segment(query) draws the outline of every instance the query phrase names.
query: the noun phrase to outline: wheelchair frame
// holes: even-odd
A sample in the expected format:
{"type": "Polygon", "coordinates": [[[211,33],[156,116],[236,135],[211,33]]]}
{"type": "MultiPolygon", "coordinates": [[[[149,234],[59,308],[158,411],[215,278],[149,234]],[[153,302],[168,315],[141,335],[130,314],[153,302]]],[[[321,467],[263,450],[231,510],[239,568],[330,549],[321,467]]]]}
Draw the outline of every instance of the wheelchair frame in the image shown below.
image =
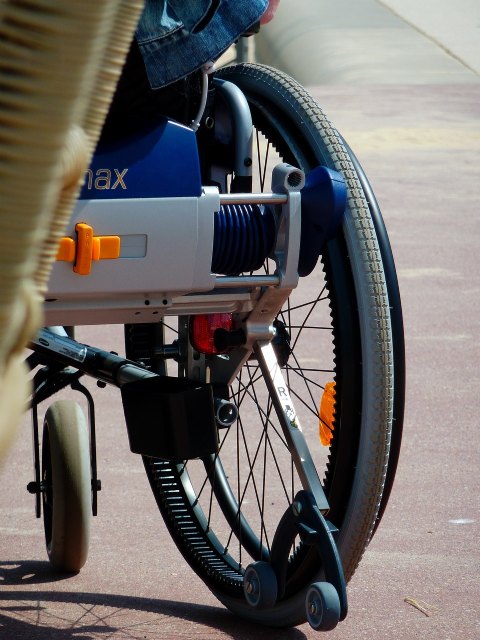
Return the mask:
{"type": "MultiPolygon", "coordinates": [[[[329,503],[307,444],[272,341],[278,333],[274,323],[284,304],[297,285],[301,238],[303,171],[287,164],[279,165],[273,171],[271,193],[248,193],[252,171],[244,159],[252,157],[252,120],[243,93],[231,82],[217,81],[216,86],[232,113],[235,145],[233,165],[238,187],[246,190],[242,193],[221,193],[217,187],[203,187],[199,195],[185,195],[181,198],[154,198],[144,203],[134,200],[140,213],[134,222],[125,218],[132,201],[116,201],[118,226],[125,220],[127,237],[134,225],[150,234],[148,242],[159,250],[135,257],[147,258],[139,271],[116,282],[114,296],[106,291],[115,264],[93,264],[100,274],[79,291],[71,287],[79,276],[73,275],[70,264],[56,264],[44,310],[50,327],[42,330],[32,342],[31,366],[44,365],[34,376],[33,419],[35,478],[28,490],[36,495],[36,516],[40,517],[42,496],[46,491],[41,473],[38,404],[68,386],[84,394],[89,404],[91,481],[93,514],[97,509],[97,492],[100,488],[96,465],[94,400],[79,379],[85,374],[121,389],[132,452],[160,457],[148,435],[146,442],[135,443],[139,423],[144,422],[145,414],[138,416],[138,408],[145,393],[158,393],[157,401],[165,404],[165,415],[172,415],[172,392],[164,388],[164,372],[150,370],[140,363],[79,343],[58,325],[117,323],[123,324],[152,323],[163,317],[218,313],[235,313],[237,333],[228,358],[221,361],[205,374],[205,363],[193,362],[192,353],[183,354],[185,379],[196,378],[194,386],[199,393],[190,399],[191,388],[180,390],[180,403],[192,403],[193,411],[201,405],[205,422],[213,425],[213,440],[218,439],[219,418],[218,407],[226,402],[228,412],[236,410],[217,388],[229,385],[243,365],[252,357],[256,358],[302,486],[277,526],[268,562],[262,559],[251,564],[244,571],[243,589],[247,610],[272,609],[286,594],[286,578],[291,548],[297,538],[318,553],[325,577],[307,590],[305,616],[315,629],[329,630],[347,615],[346,581],[337,544],[339,530],[328,518],[329,503]],[[275,214],[276,237],[271,257],[276,266],[274,274],[213,275],[211,271],[214,228],[212,215],[223,206],[258,205],[271,207],[275,214]],[[182,269],[183,261],[165,262],[172,236],[181,240],[183,253],[192,250],[188,270],[182,269]],[[168,232],[157,223],[163,216],[167,221],[168,232]],[[154,204],[155,216],[150,215],[154,204]]],[[[91,203],[90,212],[80,203],[67,231],[73,237],[78,224],[87,222],[101,234],[107,233],[102,226],[109,202],[91,203]]],[[[164,344],[161,358],[179,357],[178,346],[164,344]]],[[[217,451],[203,451],[199,442],[190,457],[213,454],[217,451]]],[[[178,428],[188,440],[192,435],[187,420],[178,428]]],[[[185,449],[174,449],[174,458],[182,459],[185,449]]]]}

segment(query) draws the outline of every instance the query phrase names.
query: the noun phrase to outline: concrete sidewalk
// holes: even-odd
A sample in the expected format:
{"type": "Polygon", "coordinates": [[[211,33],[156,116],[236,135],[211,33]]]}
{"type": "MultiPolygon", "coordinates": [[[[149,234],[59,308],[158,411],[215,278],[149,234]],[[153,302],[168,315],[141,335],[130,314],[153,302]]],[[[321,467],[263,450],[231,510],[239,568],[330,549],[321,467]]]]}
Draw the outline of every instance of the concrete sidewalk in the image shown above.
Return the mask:
{"type": "Polygon", "coordinates": [[[445,84],[476,83],[480,81],[480,4],[475,0],[462,0],[452,3],[447,0],[343,0],[282,0],[275,19],[261,30],[256,39],[256,60],[284,70],[303,84],[309,86],[324,84],[445,84]]]}
{"type": "MultiPolygon", "coordinates": [[[[324,638],[331,640],[478,640],[480,636],[479,538],[480,534],[479,470],[480,312],[479,228],[480,174],[480,87],[477,64],[436,30],[435,14],[454,24],[446,0],[429,0],[429,17],[423,8],[428,0],[384,0],[398,15],[374,0],[281,0],[279,18],[262,32],[258,47],[279,46],[269,53],[269,61],[298,77],[308,61],[304,82],[356,152],[376,193],[386,222],[398,271],[404,313],[407,355],[407,401],[402,452],[390,502],[380,526],[348,588],[350,612],[346,620],[324,638]],[[300,16],[313,6],[308,40],[300,31],[300,16]],[[283,28],[288,42],[278,39],[283,28]]],[[[99,515],[92,523],[92,546],[87,564],[77,576],[57,576],[46,562],[42,522],[34,518],[32,497],[24,488],[32,480],[30,418],[26,416],[0,477],[0,640],[23,640],[312,640],[320,636],[305,624],[295,629],[271,630],[238,619],[225,610],[185,563],[162,523],[139,457],[130,454],[118,390],[110,388],[100,390],[88,381],[97,401],[98,466],[103,488],[99,498],[99,515]]],[[[85,327],[80,339],[108,350],[120,350],[123,327],[85,327]]],[[[454,9],[464,15],[479,1],[455,0],[454,9]]],[[[465,19],[465,45],[469,28],[479,11],[465,19]]]]}
{"type": "Polygon", "coordinates": [[[454,2],[450,0],[381,0],[382,3],[410,25],[417,31],[428,38],[454,58],[477,74],[480,74],[480,2],[476,0],[458,0],[454,2]]]}
{"type": "Polygon", "coordinates": [[[479,0],[338,0],[334,3],[323,0],[282,0],[280,16],[259,35],[256,50],[258,59],[279,66],[306,85],[361,160],[381,206],[396,261],[404,313],[407,365],[407,397],[402,452],[392,494],[384,519],[349,587],[351,614],[329,637],[340,640],[374,639],[389,640],[478,640],[480,636],[480,588],[478,583],[480,507],[478,488],[479,452],[477,442],[480,377],[480,281],[478,276],[480,177],[480,5],[479,0]]]}
{"type": "MultiPolygon", "coordinates": [[[[480,639],[479,544],[480,511],[478,485],[479,453],[478,449],[480,274],[478,267],[480,178],[478,123],[480,119],[480,85],[456,86],[321,86],[311,91],[357,152],[382,207],[398,270],[404,311],[407,354],[407,394],[405,428],[399,468],[386,514],[349,587],[350,612],[346,620],[324,638],[328,640],[474,640],[480,639]]],[[[98,517],[93,520],[90,558],[78,576],[55,576],[46,560],[42,523],[34,518],[32,497],[24,488],[32,480],[30,419],[27,415],[0,477],[0,640],[314,640],[320,636],[305,624],[295,629],[270,630],[242,621],[227,612],[197,578],[175,548],[161,520],[139,457],[130,453],[118,390],[96,389],[93,381],[86,381],[97,400],[97,440],[99,473],[102,480],[98,517]]],[[[81,341],[119,352],[123,328],[106,326],[82,328],[81,341]]]]}

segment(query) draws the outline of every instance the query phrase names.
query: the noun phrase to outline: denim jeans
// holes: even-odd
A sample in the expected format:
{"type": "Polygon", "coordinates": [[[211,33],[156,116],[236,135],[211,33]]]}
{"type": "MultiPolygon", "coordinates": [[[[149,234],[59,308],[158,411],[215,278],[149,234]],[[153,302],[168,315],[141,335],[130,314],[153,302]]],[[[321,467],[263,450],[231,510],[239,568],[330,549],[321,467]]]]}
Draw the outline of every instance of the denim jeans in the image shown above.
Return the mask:
{"type": "Polygon", "coordinates": [[[145,7],[136,32],[136,40],[145,65],[148,78],[152,88],[159,88],[186,76],[207,62],[216,60],[239,36],[256,23],[267,8],[268,0],[146,0],[145,7]]]}

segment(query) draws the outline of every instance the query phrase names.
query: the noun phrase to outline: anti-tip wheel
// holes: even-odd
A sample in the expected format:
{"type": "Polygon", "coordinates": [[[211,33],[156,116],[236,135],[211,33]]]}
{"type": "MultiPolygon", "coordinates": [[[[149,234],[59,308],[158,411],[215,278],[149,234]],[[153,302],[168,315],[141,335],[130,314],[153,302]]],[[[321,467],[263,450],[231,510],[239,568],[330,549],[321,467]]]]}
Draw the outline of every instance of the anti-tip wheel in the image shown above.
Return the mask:
{"type": "Polygon", "coordinates": [[[278,589],[276,575],[271,565],[263,561],[258,561],[251,564],[246,568],[243,582],[245,598],[250,606],[259,609],[266,609],[274,606],[276,602],[278,589]]]}
{"type": "Polygon", "coordinates": [[[331,583],[325,582],[316,582],[311,585],[307,592],[305,604],[306,608],[307,619],[311,627],[316,630],[323,631],[330,631],[336,627],[340,619],[340,600],[337,592],[335,588],[331,583]]]}

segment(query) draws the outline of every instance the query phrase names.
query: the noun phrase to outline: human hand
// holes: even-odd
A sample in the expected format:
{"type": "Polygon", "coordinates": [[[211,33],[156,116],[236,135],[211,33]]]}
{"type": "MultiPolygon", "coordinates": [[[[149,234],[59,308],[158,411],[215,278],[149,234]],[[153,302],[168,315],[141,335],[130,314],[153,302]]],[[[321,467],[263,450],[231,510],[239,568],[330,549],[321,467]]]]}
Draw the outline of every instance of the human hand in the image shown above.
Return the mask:
{"type": "Polygon", "coordinates": [[[274,16],[280,1],[281,0],[269,0],[269,3],[267,8],[265,12],[262,16],[260,20],[260,24],[262,25],[266,24],[272,20],[274,16]]]}

